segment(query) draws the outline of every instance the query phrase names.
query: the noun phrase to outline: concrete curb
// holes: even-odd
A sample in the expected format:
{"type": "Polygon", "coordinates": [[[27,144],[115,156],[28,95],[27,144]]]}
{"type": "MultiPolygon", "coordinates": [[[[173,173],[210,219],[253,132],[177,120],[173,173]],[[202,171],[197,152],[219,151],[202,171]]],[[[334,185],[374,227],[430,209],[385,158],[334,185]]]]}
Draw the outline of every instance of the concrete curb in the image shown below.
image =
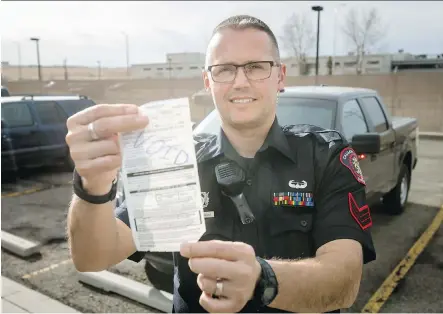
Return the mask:
{"type": "Polygon", "coordinates": [[[40,252],[41,244],[24,239],[9,233],[2,230],[1,233],[1,244],[2,248],[18,255],[22,257],[27,257],[40,252]]]}
{"type": "Polygon", "coordinates": [[[146,305],[157,309],[166,313],[170,313],[172,310],[172,295],[169,293],[127,278],[108,271],[102,271],[100,272],[77,272],[78,280],[85,283],[109,292],[113,292],[146,305]]]}
{"type": "Polygon", "coordinates": [[[14,281],[6,277],[2,276],[2,312],[5,313],[81,313],[74,309],[37,291],[32,290],[24,285],[14,281]]]}
{"type": "Polygon", "coordinates": [[[430,139],[439,140],[443,140],[443,132],[419,132],[419,137],[423,139],[430,139]]]}

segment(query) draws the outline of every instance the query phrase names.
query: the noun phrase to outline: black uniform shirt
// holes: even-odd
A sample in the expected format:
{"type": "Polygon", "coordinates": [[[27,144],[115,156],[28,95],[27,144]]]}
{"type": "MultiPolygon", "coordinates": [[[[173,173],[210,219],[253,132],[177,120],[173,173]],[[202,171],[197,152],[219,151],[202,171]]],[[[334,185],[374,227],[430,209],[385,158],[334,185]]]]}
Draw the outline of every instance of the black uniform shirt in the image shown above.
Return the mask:
{"type": "MultiPolygon", "coordinates": [[[[363,249],[364,263],[374,260],[376,255],[369,230],[372,224],[369,209],[366,203],[364,179],[358,164],[358,157],[337,132],[306,125],[293,126],[281,128],[276,118],[264,143],[253,159],[242,158],[234,149],[222,131],[219,136],[199,136],[195,137],[198,168],[205,214],[206,230],[200,241],[215,239],[231,241],[241,241],[251,245],[258,256],[268,259],[275,257],[286,259],[292,259],[314,257],[317,249],[328,242],[337,239],[353,239],[361,243],[363,249]],[[216,165],[224,160],[234,160],[245,170],[247,183],[243,192],[256,220],[249,224],[243,224],[231,199],[221,193],[214,170],[216,165]]],[[[174,252],[174,285],[173,312],[207,312],[199,305],[199,298],[202,293],[196,282],[197,275],[190,271],[187,259],[182,257],[179,252],[174,252]]],[[[241,312],[286,312],[267,307],[259,309],[253,308],[252,303],[248,303],[241,312]]],[[[127,210],[124,205],[116,210],[116,216],[129,225],[127,210]]],[[[128,258],[134,261],[140,261],[145,254],[139,251],[128,258]]]]}

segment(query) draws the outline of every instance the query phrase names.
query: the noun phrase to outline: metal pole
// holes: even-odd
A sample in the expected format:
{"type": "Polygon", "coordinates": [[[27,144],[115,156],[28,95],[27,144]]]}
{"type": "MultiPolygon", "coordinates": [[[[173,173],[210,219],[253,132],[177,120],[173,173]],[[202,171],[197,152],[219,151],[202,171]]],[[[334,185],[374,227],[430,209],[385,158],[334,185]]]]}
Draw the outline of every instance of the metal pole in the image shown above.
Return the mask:
{"type": "Polygon", "coordinates": [[[316,58],[316,62],[315,81],[316,86],[318,83],[318,78],[319,60],[319,47],[320,29],[320,11],[324,10],[323,9],[323,7],[319,6],[313,6],[312,9],[313,11],[317,11],[318,12],[317,31],[317,39],[316,58]]]}
{"type": "Polygon", "coordinates": [[[66,82],[68,79],[68,73],[67,64],[67,60],[65,57],[64,62],[64,75],[66,82]]]}
{"type": "Polygon", "coordinates": [[[317,31],[317,35],[316,52],[316,76],[318,76],[319,62],[319,45],[320,27],[320,11],[318,11],[318,16],[317,31]]]}
{"type": "Polygon", "coordinates": [[[37,56],[38,69],[38,73],[39,81],[42,81],[41,67],[40,60],[39,43],[40,38],[33,37],[29,39],[36,42],[37,56]]]}
{"type": "Polygon", "coordinates": [[[169,78],[168,78],[170,89],[170,97],[174,96],[173,95],[173,88],[171,78],[172,80],[172,72],[171,74],[172,70],[172,60],[169,56],[168,60],[169,78]]]}
{"type": "Polygon", "coordinates": [[[101,76],[101,62],[99,61],[97,61],[98,69],[98,80],[100,80],[101,76]]]}
{"type": "Polygon", "coordinates": [[[38,69],[39,81],[42,81],[42,79],[41,66],[40,59],[39,44],[39,40],[36,41],[37,47],[37,55],[38,69]]]}
{"type": "Polygon", "coordinates": [[[125,37],[125,41],[126,57],[126,62],[127,74],[128,78],[130,76],[130,72],[129,57],[129,41],[128,36],[127,34],[123,32],[123,33],[125,37]]]}

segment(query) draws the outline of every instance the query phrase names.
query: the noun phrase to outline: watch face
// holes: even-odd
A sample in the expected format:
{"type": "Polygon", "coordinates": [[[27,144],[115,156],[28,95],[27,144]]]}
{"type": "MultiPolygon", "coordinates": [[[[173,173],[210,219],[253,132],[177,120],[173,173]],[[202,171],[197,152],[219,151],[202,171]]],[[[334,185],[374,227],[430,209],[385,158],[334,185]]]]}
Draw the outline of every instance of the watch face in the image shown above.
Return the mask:
{"type": "Polygon", "coordinates": [[[270,287],[270,286],[264,289],[263,295],[263,299],[264,303],[268,304],[274,298],[276,290],[274,287],[270,287]]]}

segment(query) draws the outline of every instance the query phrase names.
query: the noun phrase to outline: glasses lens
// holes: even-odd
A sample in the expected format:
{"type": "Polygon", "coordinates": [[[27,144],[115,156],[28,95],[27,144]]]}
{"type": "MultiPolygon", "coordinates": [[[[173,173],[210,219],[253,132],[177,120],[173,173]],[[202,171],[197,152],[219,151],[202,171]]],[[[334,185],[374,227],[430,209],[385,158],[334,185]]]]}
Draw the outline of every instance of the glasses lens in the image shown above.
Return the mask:
{"type": "Polygon", "coordinates": [[[236,67],[232,65],[217,65],[212,67],[211,72],[212,78],[213,76],[214,81],[221,82],[229,82],[234,80],[236,75],[236,67]]]}
{"type": "Polygon", "coordinates": [[[245,67],[245,73],[247,77],[251,80],[260,80],[265,79],[269,77],[271,73],[271,64],[268,62],[256,62],[248,64],[245,67]]]}
{"type": "MultiPolygon", "coordinates": [[[[244,72],[246,76],[249,80],[261,80],[269,78],[272,70],[272,65],[268,62],[252,62],[244,65],[244,72]]],[[[231,82],[235,80],[236,75],[237,67],[233,65],[216,65],[211,67],[211,74],[214,81],[219,82],[231,82]]]]}

